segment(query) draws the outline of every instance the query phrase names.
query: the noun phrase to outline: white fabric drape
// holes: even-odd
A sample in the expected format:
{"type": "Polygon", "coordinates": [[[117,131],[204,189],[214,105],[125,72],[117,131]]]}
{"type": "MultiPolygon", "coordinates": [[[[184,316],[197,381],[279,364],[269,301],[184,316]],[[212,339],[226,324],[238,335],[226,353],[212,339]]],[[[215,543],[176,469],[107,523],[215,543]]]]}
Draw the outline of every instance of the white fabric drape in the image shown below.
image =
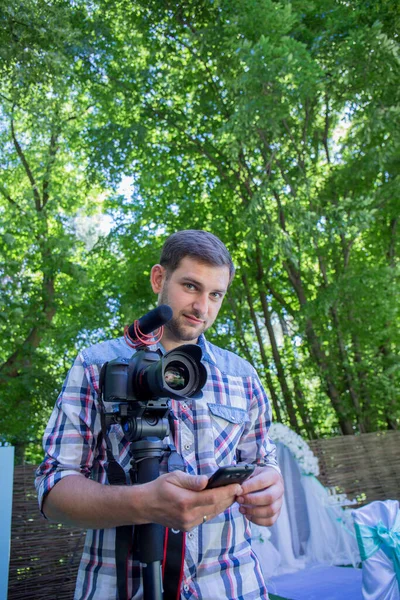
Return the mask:
{"type": "Polygon", "coordinates": [[[277,447],[279,463],[285,483],[285,495],[281,515],[275,524],[270,528],[252,525],[253,537],[253,546],[260,559],[264,575],[267,580],[272,576],[295,571],[313,565],[348,565],[357,566],[360,562],[358,547],[350,514],[342,508],[329,505],[329,493],[313,476],[303,475],[293,455],[285,445],[278,442],[277,447]]]}

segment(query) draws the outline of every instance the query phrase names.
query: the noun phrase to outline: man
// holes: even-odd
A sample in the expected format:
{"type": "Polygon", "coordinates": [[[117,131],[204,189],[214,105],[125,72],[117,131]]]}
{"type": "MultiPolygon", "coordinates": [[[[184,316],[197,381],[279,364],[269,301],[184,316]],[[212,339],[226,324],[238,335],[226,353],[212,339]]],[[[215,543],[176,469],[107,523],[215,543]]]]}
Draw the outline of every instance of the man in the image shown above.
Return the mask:
{"type": "MultiPolygon", "coordinates": [[[[275,448],[269,439],[270,407],[255,370],[244,360],[207,342],[203,334],[214,323],[234,274],[232,260],[226,248],[218,238],[205,231],[186,230],[175,233],[165,242],[159,263],[151,269],[151,284],[160,304],[169,304],[174,314],[166,326],[159,347],[163,353],[186,343],[199,343],[208,377],[201,396],[181,401],[171,400],[171,409],[176,421],[175,444],[185,463],[187,472],[164,473],[150,483],[131,486],[107,486],[105,442],[102,438],[97,396],[99,371],[104,362],[117,357],[131,357],[132,351],[123,338],[95,345],[80,354],[69,373],[46,430],[44,441],[46,457],[37,474],[36,484],[43,513],[49,519],[89,529],[78,575],[75,599],[95,598],[100,600],[117,599],[115,556],[115,526],[155,523],[186,532],[184,565],[181,584],[181,598],[206,600],[227,599],[260,600],[268,597],[258,561],[251,547],[250,521],[262,525],[272,525],[278,516],[282,502],[283,486],[275,455],[275,448]],[[234,464],[237,460],[257,464],[253,476],[241,485],[234,484],[209,490],[205,489],[208,478],[219,466],[234,464]]],[[[114,426],[112,444],[114,455],[127,473],[130,466],[129,445],[120,430],[114,426]]],[[[128,565],[130,597],[141,598],[139,566],[133,561],[128,565]]]]}

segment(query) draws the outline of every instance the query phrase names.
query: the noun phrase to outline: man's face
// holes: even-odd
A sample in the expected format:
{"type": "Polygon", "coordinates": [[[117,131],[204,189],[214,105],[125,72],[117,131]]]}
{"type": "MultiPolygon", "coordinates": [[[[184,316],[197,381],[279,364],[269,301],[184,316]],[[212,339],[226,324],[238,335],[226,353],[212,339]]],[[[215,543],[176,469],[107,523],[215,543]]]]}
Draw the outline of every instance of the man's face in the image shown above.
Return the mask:
{"type": "Polygon", "coordinates": [[[219,267],[200,262],[194,258],[185,257],[174,271],[167,276],[166,270],[161,265],[155,265],[152,270],[151,281],[154,292],[159,294],[159,304],[167,304],[173,309],[173,317],[165,326],[162,342],[167,350],[185,343],[196,343],[199,335],[207,330],[214,322],[217,316],[229,284],[229,270],[228,266],[219,267]]]}

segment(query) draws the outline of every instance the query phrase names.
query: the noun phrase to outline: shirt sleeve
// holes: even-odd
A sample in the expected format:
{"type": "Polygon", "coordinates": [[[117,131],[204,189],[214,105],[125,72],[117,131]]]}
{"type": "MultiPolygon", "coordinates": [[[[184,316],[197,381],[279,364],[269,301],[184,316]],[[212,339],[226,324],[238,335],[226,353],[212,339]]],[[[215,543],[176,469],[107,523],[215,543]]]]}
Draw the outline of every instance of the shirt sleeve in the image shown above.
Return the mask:
{"type": "Polygon", "coordinates": [[[40,509],[42,509],[45,497],[61,478],[72,475],[89,477],[97,451],[98,438],[101,428],[97,397],[98,367],[87,368],[79,355],[73,365],[65,381],[46,428],[43,439],[43,448],[45,452],[45,458],[36,471],[35,485],[37,490],[40,509]]]}
{"type": "Polygon", "coordinates": [[[249,419],[247,422],[240,442],[238,448],[241,461],[254,463],[260,466],[269,466],[281,473],[277,459],[276,446],[269,437],[268,433],[271,423],[272,413],[270,404],[265,391],[256,373],[255,373],[249,385],[249,419]]]}

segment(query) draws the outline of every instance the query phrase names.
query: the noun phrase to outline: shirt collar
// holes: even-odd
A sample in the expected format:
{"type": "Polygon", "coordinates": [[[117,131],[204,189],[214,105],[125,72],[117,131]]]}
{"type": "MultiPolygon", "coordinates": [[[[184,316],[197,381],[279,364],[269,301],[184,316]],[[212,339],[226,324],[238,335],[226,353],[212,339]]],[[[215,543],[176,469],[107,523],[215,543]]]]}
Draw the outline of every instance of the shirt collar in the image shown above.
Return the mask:
{"type": "Polygon", "coordinates": [[[203,354],[203,360],[210,363],[214,365],[216,365],[216,360],[214,355],[212,351],[210,343],[205,338],[204,334],[200,334],[198,341],[198,344],[202,350],[203,354]]]}
{"type": "MultiPolygon", "coordinates": [[[[203,355],[202,358],[203,361],[216,365],[216,360],[214,355],[212,351],[210,343],[205,338],[204,334],[200,334],[197,344],[200,346],[203,355]]],[[[159,350],[163,356],[167,352],[161,342],[156,343],[158,344],[153,344],[147,348],[151,351],[155,351],[159,350]]]]}

